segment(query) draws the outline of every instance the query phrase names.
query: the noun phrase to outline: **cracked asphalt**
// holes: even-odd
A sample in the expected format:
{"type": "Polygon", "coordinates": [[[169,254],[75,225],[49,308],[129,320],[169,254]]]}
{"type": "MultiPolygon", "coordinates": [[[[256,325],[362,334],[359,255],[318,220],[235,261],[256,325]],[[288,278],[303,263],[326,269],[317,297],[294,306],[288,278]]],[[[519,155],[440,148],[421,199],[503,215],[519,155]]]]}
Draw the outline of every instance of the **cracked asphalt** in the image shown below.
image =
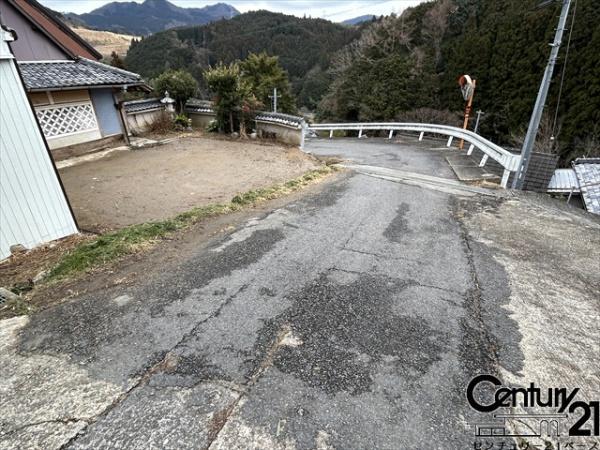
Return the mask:
{"type": "MultiPolygon", "coordinates": [[[[128,285],[96,290],[29,317],[18,317],[0,322],[0,448],[127,449],[473,449],[475,415],[464,397],[467,384],[477,373],[493,373],[512,384],[580,387],[584,396],[597,399],[600,392],[599,355],[600,220],[545,198],[512,194],[484,195],[454,187],[451,191],[348,171],[321,188],[246,221],[162,268],[160,275],[128,285]]],[[[308,142],[314,154],[337,155],[362,163],[447,179],[454,178],[443,158],[445,150],[426,143],[391,142],[373,139],[368,142],[340,140],[308,142]]]]}

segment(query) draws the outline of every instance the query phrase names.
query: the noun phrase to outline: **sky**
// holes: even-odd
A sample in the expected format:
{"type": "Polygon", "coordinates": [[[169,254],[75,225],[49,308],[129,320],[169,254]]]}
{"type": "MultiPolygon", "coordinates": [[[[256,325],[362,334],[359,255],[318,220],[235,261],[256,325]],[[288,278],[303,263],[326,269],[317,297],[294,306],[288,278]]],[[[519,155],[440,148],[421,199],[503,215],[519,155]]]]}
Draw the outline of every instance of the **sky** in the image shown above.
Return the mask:
{"type": "MultiPolygon", "coordinates": [[[[408,7],[416,5],[426,0],[296,0],[191,0],[168,0],[180,7],[201,7],[220,2],[227,3],[233,6],[241,12],[262,9],[300,16],[321,17],[336,22],[368,14],[379,15],[387,15],[391,13],[400,13],[408,7]]],[[[56,11],[63,12],[85,13],[111,2],[113,0],[41,0],[42,4],[56,11]]],[[[134,0],[140,3],[144,0],[134,0]]]]}

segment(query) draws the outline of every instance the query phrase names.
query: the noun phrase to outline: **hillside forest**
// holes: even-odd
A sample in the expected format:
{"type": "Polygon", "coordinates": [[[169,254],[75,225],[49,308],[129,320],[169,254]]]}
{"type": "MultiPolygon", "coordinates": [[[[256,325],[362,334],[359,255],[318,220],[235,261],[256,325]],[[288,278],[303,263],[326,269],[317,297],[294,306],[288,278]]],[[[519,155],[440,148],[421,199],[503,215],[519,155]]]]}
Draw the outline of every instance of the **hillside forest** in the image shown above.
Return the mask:
{"type": "MultiPolygon", "coordinates": [[[[202,73],[210,66],[244,59],[251,53],[265,52],[278,58],[289,77],[297,106],[316,112],[318,120],[357,121],[430,120],[459,126],[464,103],[457,84],[459,75],[466,74],[478,80],[473,109],[484,111],[479,133],[503,145],[518,147],[525,132],[549,54],[561,4],[557,1],[540,7],[540,0],[435,0],[409,9],[399,16],[387,16],[356,26],[346,26],[319,19],[301,18],[263,11],[245,13],[231,19],[200,26],[179,28],[162,32],[134,41],[125,61],[126,67],[150,79],[167,69],[186,69],[199,81],[201,95],[210,96],[202,73]]],[[[580,155],[600,155],[600,13],[591,0],[574,0],[548,100],[540,134],[544,146],[559,152],[563,164],[580,155]]]]}

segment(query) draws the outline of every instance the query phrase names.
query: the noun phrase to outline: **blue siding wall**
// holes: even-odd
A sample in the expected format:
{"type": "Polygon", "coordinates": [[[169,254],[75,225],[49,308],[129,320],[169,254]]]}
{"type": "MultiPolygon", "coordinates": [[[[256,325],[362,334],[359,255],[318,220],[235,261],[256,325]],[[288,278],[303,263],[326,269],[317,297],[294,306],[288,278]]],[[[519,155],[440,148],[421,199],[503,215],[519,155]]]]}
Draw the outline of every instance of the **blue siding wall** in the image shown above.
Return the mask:
{"type": "Polygon", "coordinates": [[[112,91],[112,89],[91,89],[90,93],[93,105],[95,109],[99,126],[103,137],[116,134],[121,134],[122,132],[121,126],[118,115],[119,113],[115,106],[112,91]]]}

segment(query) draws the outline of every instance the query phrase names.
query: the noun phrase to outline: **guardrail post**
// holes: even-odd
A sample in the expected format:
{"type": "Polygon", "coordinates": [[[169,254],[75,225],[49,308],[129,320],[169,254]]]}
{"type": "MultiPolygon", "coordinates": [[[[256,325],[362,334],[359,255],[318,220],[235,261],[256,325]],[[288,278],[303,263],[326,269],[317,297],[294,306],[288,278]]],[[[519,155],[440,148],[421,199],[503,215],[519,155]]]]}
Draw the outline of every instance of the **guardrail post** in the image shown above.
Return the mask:
{"type": "Polygon", "coordinates": [[[303,121],[302,120],[300,131],[301,134],[300,147],[301,150],[304,150],[305,142],[306,129],[307,127],[306,123],[303,121]]]}
{"type": "Polygon", "coordinates": [[[507,188],[508,181],[510,174],[510,170],[506,169],[503,171],[503,175],[501,181],[501,187],[503,188],[507,188]]]}
{"type": "Polygon", "coordinates": [[[505,171],[502,176],[502,183],[505,188],[511,173],[514,173],[518,166],[520,156],[511,153],[501,147],[474,133],[450,126],[430,124],[406,123],[361,123],[338,123],[316,124],[307,128],[307,130],[324,132],[329,130],[329,138],[333,139],[335,130],[348,131],[359,131],[358,136],[367,138],[369,130],[378,130],[382,131],[387,129],[389,132],[388,139],[392,139],[397,132],[402,131],[419,132],[419,141],[423,141],[425,133],[430,133],[434,135],[444,135],[448,137],[447,146],[451,146],[454,138],[461,138],[456,136],[461,136],[470,144],[467,153],[468,156],[472,156],[476,147],[480,151],[484,154],[479,163],[479,167],[484,167],[490,157],[501,165],[505,171]]]}

